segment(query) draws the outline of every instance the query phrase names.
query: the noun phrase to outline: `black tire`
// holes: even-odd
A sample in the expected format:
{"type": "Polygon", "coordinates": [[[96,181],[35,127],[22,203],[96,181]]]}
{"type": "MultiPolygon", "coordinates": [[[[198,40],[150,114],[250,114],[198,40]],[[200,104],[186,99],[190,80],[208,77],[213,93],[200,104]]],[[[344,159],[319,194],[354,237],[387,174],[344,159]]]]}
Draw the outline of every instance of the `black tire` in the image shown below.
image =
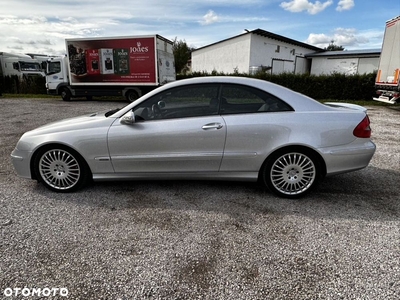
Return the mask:
{"type": "Polygon", "coordinates": [[[302,197],[309,193],[319,182],[322,178],[322,173],[320,163],[315,153],[311,151],[303,149],[289,149],[272,154],[268,159],[267,159],[261,174],[264,185],[272,192],[278,196],[293,199],[302,197]]]}
{"type": "Polygon", "coordinates": [[[34,169],[37,179],[45,185],[49,189],[53,191],[66,193],[75,191],[84,186],[89,180],[91,176],[91,173],[89,168],[81,156],[74,151],[64,146],[54,146],[41,149],[35,157],[34,164],[34,169]]]}
{"type": "Polygon", "coordinates": [[[70,101],[71,99],[71,95],[72,97],[71,91],[67,88],[62,88],[61,93],[60,92],[62,99],[62,100],[66,101],[70,101]]]}
{"type": "Polygon", "coordinates": [[[130,91],[127,91],[125,95],[127,100],[127,101],[132,102],[133,102],[139,98],[139,96],[137,92],[133,90],[128,90],[130,91]]]}

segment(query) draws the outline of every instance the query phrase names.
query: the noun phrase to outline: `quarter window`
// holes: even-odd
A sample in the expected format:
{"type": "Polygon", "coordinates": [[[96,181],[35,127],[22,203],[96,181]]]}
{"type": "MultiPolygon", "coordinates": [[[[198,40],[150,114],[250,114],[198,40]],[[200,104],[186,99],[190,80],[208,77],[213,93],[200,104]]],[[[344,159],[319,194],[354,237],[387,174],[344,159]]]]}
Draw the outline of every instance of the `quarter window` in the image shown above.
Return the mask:
{"type": "Polygon", "coordinates": [[[287,104],[278,98],[270,94],[255,88],[241,85],[223,85],[220,99],[221,103],[220,106],[221,106],[220,110],[221,114],[253,113],[264,112],[293,111],[293,109],[287,104]]]}

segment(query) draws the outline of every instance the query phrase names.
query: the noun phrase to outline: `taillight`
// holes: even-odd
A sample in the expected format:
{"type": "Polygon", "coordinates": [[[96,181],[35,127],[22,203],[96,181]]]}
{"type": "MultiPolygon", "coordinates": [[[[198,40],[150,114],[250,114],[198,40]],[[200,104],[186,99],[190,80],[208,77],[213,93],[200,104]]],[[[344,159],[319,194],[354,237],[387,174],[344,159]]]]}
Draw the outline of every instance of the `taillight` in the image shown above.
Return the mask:
{"type": "Polygon", "coordinates": [[[353,133],[354,136],[360,138],[370,138],[371,134],[370,121],[368,116],[366,115],[364,119],[360,122],[354,130],[353,133]]]}

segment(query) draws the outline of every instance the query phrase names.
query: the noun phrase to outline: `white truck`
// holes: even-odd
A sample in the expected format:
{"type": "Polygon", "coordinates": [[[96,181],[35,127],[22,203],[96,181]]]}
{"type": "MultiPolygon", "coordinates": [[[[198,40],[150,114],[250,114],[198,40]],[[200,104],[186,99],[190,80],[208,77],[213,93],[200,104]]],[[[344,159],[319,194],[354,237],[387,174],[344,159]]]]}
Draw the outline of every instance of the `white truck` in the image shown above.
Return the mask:
{"type": "Polygon", "coordinates": [[[0,52],[0,76],[12,76],[16,75],[20,79],[28,78],[34,76],[45,76],[40,63],[38,60],[34,59],[30,56],[25,54],[19,54],[3,52],[0,52]]]}
{"type": "Polygon", "coordinates": [[[400,16],[398,16],[386,22],[386,26],[385,31],[378,70],[375,83],[376,92],[379,97],[374,97],[373,100],[394,104],[400,101],[400,16]]]}
{"type": "Polygon", "coordinates": [[[133,101],[142,95],[162,84],[176,80],[173,50],[173,42],[158,35],[148,36],[114,37],[66,39],[67,55],[62,57],[54,57],[47,60],[46,81],[47,94],[60,95],[64,101],[68,101],[73,97],[85,97],[90,100],[93,96],[123,96],[129,101],[133,101]]]}

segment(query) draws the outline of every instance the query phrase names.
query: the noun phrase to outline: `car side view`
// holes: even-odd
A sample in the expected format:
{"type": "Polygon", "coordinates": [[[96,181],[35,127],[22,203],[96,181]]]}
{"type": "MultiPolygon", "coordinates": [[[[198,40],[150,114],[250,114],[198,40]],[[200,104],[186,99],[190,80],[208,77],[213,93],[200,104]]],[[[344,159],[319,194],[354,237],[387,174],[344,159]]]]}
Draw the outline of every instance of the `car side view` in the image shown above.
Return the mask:
{"type": "Polygon", "coordinates": [[[46,125],[25,133],[20,139],[11,155],[14,167],[19,176],[40,181],[49,189],[58,192],[73,192],[91,181],[152,179],[163,180],[170,179],[259,181],[276,195],[288,198],[296,198],[306,195],[326,176],[359,170],[368,165],[375,151],[375,146],[371,139],[370,122],[364,107],[342,103],[323,104],[286,88],[269,82],[255,79],[223,76],[188,79],[170,83],[158,88],[120,109],[60,121],[46,125]]]}

